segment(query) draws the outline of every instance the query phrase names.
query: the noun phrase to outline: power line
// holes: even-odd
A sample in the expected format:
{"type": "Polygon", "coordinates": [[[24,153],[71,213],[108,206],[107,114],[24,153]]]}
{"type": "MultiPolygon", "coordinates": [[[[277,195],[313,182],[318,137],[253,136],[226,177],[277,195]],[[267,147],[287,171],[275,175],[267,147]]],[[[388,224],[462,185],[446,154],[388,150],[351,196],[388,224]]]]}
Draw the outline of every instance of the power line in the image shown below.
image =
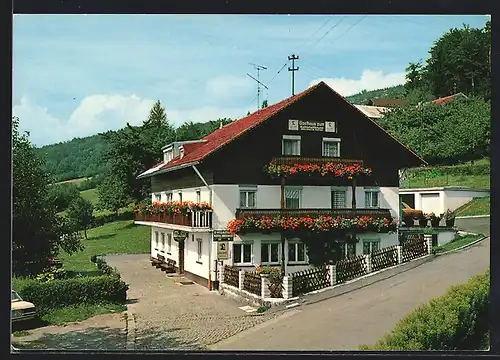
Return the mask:
{"type": "Polygon", "coordinates": [[[307,43],[310,40],[324,27],[332,20],[333,20],[333,16],[331,17],[329,17],[326,22],[323,23],[320,28],[317,29],[302,45],[297,52],[299,52],[306,49],[307,47],[307,45],[304,49],[304,47],[307,43]]]}
{"type": "Polygon", "coordinates": [[[313,47],[319,42],[334,29],[346,18],[344,17],[342,17],[342,18],[321,37],[315,42],[309,50],[313,47]]]}
{"type": "Polygon", "coordinates": [[[280,69],[271,79],[268,83],[270,86],[270,84],[277,76],[288,64],[288,62],[287,62],[285,63],[284,63],[282,67],[280,69]]]}
{"type": "MultiPolygon", "coordinates": [[[[362,20],[368,15],[364,15],[355,23],[349,27],[346,31],[342,33],[336,38],[331,42],[330,41],[330,45],[332,44],[336,41],[341,37],[347,33],[362,20]]],[[[319,51],[323,51],[322,50],[327,47],[325,46],[319,51]]]]}

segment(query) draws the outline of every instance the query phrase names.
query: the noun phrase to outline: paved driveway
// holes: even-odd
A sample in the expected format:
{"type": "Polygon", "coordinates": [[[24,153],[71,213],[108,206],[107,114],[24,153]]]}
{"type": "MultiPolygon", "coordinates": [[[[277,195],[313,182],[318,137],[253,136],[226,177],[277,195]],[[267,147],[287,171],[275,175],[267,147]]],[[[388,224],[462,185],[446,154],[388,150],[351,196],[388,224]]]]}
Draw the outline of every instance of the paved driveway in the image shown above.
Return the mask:
{"type": "Polygon", "coordinates": [[[148,255],[110,255],[105,258],[109,265],[118,269],[124,281],[130,284],[128,297],[133,303],[128,305],[129,313],[135,314],[135,322],[137,338],[136,349],[196,349],[215,343],[242,331],[272,318],[276,314],[256,315],[249,315],[237,307],[244,305],[220,295],[196,284],[188,285],[178,285],[179,280],[186,279],[177,277],[167,277],[165,273],[151,266],[148,255]]]}
{"type": "Polygon", "coordinates": [[[482,217],[480,218],[458,218],[454,221],[456,225],[459,229],[472,232],[481,233],[486,235],[490,235],[490,217],[482,217]]]}
{"type": "Polygon", "coordinates": [[[489,238],[465,250],[441,256],[416,268],[350,293],[309,305],[304,305],[288,311],[282,316],[265,323],[212,346],[211,349],[256,350],[356,350],[360,344],[373,344],[385,333],[391,330],[396,322],[420,304],[442,294],[452,285],[464,283],[471,277],[485,270],[489,263],[489,238]]]}

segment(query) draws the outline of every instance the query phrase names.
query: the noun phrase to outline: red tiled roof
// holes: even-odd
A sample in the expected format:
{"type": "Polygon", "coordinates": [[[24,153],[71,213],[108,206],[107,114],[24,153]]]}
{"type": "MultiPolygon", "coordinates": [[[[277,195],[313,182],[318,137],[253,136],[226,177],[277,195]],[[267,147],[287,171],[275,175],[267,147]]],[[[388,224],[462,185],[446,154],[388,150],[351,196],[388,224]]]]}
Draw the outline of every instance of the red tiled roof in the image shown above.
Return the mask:
{"type": "Polygon", "coordinates": [[[467,97],[462,93],[459,93],[455,94],[440,98],[433,100],[432,102],[436,104],[442,104],[447,102],[458,96],[460,96],[467,97]]]}
{"type": "Polygon", "coordinates": [[[267,119],[310,92],[322,83],[316,85],[305,90],[304,91],[263,109],[261,109],[243,118],[234,121],[218,129],[204,137],[205,142],[202,142],[183,145],[185,153],[182,159],[178,156],[174,158],[159,169],[166,169],[194,162],[200,161],[211,153],[215,151],[267,119]]]}

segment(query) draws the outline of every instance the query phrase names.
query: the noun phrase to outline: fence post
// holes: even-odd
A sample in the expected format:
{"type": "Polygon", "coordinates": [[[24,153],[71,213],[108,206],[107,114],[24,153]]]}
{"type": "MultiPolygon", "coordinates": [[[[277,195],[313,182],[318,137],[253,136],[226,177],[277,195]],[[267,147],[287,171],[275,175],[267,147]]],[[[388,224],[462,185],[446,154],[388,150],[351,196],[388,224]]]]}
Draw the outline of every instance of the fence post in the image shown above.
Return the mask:
{"type": "Polygon", "coordinates": [[[269,298],[271,294],[270,293],[269,284],[270,286],[270,281],[268,277],[270,275],[266,274],[261,274],[261,296],[264,300],[264,298],[269,298]]]}
{"type": "Polygon", "coordinates": [[[367,255],[365,255],[366,267],[366,269],[367,273],[371,273],[372,271],[371,255],[369,254],[367,255]]]}
{"type": "Polygon", "coordinates": [[[336,266],[334,265],[328,265],[328,269],[330,277],[330,282],[331,286],[332,286],[336,285],[336,266]]]}
{"type": "Polygon", "coordinates": [[[219,279],[220,283],[223,283],[224,281],[224,270],[225,266],[223,265],[221,265],[219,269],[219,279]]]}
{"type": "Polygon", "coordinates": [[[292,297],[293,292],[292,291],[292,275],[285,275],[283,278],[283,297],[284,299],[288,299],[292,297]]]}
{"type": "Polygon", "coordinates": [[[426,241],[427,245],[427,253],[428,255],[432,254],[432,235],[430,234],[424,234],[424,240],[426,241]]]}
{"type": "Polygon", "coordinates": [[[403,257],[402,254],[402,247],[401,245],[397,245],[397,252],[398,264],[401,264],[402,262],[403,257]]]}
{"type": "Polygon", "coordinates": [[[242,270],[240,270],[239,273],[239,279],[238,286],[239,290],[243,290],[244,277],[244,273],[246,273],[242,270]]]}

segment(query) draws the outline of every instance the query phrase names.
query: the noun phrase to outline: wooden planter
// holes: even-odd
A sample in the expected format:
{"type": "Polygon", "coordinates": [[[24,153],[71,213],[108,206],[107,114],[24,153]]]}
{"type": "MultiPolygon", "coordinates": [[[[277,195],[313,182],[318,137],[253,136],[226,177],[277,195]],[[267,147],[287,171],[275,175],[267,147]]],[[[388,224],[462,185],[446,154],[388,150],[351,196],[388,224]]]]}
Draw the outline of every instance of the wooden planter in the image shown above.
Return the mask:
{"type": "Polygon", "coordinates": [[[437,220],[431,220],[431,227],[439,227],[440,219],[435,219],[437,220]]]}
{"type": "Polygon", "coordinates": [[[445,222],[447,227],[453,227],[455,224],[455,218],[451,219],[446,219],[445,222]]]}
{"type": "Polygon", "coordinates": [[[411,227],[414,226],[414,218],[411,216],[407,216],[409,217],[404,217],[403,220],[405,224],[407,227],[411,227]]]}
{"type": "Polygon", "coordinates": [[[426,227],[428,223],[428,220],[426,219],[419,219],[419,226],[422,227],[426,227]]]}

